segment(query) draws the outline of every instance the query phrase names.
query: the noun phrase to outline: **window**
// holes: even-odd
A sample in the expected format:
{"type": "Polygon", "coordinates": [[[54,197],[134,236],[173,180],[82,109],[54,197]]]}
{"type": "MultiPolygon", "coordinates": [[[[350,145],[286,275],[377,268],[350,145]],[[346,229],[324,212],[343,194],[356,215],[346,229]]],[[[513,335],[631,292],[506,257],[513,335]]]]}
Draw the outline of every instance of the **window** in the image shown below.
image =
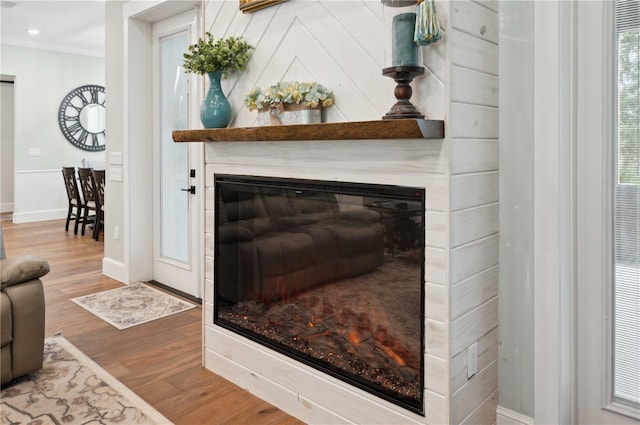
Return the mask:
{"type": "Polygon", "coordinates": [[[615,9],[616,75],[617,122],[616,135],[616,164],[614,235],[614,270],[613,371],[613,400],[640,409],[640,246],[639,242],[640,226],[640,46],[640,0],[617,0],[615,9]]]}

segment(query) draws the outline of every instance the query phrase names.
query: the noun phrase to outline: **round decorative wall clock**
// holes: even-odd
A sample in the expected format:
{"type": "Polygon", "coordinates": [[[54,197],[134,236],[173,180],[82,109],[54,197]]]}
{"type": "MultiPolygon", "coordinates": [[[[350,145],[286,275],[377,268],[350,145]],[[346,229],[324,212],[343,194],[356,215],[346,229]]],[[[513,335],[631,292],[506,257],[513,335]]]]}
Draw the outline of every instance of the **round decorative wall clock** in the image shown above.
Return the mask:
{"type": "Polygon", "coordinates": [[[104,87],[97,85],[84,85],[73,90],[67,94],[60,104],[58,115],[58,119],[61,130],[67,140],[76,147],[86,151],[103,151],[105,147],[105,92],[104,87]]]}

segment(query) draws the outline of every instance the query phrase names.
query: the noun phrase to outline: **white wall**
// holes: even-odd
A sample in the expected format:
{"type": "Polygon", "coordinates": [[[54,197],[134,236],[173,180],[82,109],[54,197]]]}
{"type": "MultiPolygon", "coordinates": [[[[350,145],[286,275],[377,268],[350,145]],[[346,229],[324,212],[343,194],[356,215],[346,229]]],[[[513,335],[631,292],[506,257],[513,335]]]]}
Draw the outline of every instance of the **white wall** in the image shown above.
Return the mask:
{"type": "MultiPolygon", "coordinates": [[[[106,1],[105,6],[106,34],[106,49],[105,54],[107,66],[105,78],[109,96],[106,103],[106,153],[107,157],[111,152],[124,152],[123,140],[124,136],[124,115],[123,58],[124,35],[123,8],[124,1],[106,1]]],[[[105,227],[103,273],[109,276],[122,281],[126,280],[122,273],[124,260],[124,245],[129,237],[129,231],[125,225],[124,212],[124,182],[114,181],[109,181],[105,193],[105,202],[109,207],[105,215],[105,227]],[[119,228],[121,237],[117,240],[112,237],[115,225],[119,228]]],[[[128,157],[123,157],[124,162],[128,161],[128,157]]]]}
{"type": "Polygon", "coordinates": [[[66,216],[67,202],[62,178],[60,170],[62,166],[79,166],[83,158],[94,164],[104,164],[104,152],[85,152],[71,145],[64,137],[59,127],[57,119],[60,103],[69,91],[86,84],[104,85],[105,61],[100,58],[6,45],[2,45],[0,73],[15,77],[15,153],[15,198],[14,221],[21,222],[56,219],[66,216]],[[28,156],[29,149],[39,149],[39,156],[28,156]]]}
{"type": "Polygon", "coordinates": [[[3,81],[0,85],[0,130],[1,132],[0,139],[0,212],[12,212],[14,209],[14,105],[14,93],[13,78],[6,78],[2,76],[3,81]]]}
{"type": "Polygon", "coordinates": [[[533,416],[533,382],[534,378],[533,359],[533,137],[533,1],[501,1],[500,8],[500,154],[500,281],[499,297],[500,301],[500,324],[499,403],[501,407],[529,416],[533,416]]]}
{"type": "MultiPolygon", "coordinates": [[[[240,75],[234,75],[223,81],[223,88],[233,106],[235,121],[231,126],[238,127],[256,125],[257,111],[250,111],[244,106],[243,99],[250,90],[257,86],[264,88],[281,81],[317,81],[334,92],[336,103],[324,112],[324,121],[331,122],[378,120],[396,103],[393,80],[382,75],[384,60],[382,29],[382,6],[378,0],[349,1],[292,1],[248,14],[240,13],[236,2],[208,0],[205,7],[205,28],[217,38],[241,34],[248,42],[256,47],[245,71],[240,75]]],[[[423,48],[423,57],[426,68],[424,76],[414,79],[412,101],[422,113],[433,119],[445,119],[446,102],[444,86],[446,78],[444,42],[423,48]]],[[[444,28],[446,24],[447,4],[439,5],[444,28]]]]}
{"type": "MultiPolygon", "coordinates": [[[[581,101],[581,92],[576,89],[577,75],[586,68],[580,66],[577,41],[589,46],[587,58],[593,59],[592,44],[582,40],[574,31],[581,25],[577,12],[586,5],[599,7],[607,2],[509,1],[501,3],[501,153],[501,252],[500,315],[501,343],[499,424],[540,423],[574,423],[576,410],[582,409],[576,395],[582,390],[593,396],[590,408],[600,410],[599,387],[604,374],[583,359],[596,357],[595,351],[576,351],[575,342],[580,336],[575,321],[577,293],[585,289],[598,291],[597,286],[576,281],[576,188],[577,148],[584,149],[585,141],[577,138],[578,125],[575,114],[583,107],[593,113],[592,102],[581,101]],[[589,377],[576,373],[577,367],[589,369],[589,377]]],[[[599,333],[592,325],[587,331],[590,337],[599,333]]],[[[597,34],[600,28],[588,24],[589,32],[597,34]]],[[[590,235],[601,235],[597,229],[590,228],[590,235]]],[[[611,98],[603,95],[599,107],[611,98]]],[[[591,347],[597,351],[603,347],[601,343],[591,347]]],[[[596,419],[590,423],[614,423],[596,419]]],[[[601,78],[603,67],[594,72],[601,78]]],[[[590,187],[596,198],[598,190],[590,187]]]]}

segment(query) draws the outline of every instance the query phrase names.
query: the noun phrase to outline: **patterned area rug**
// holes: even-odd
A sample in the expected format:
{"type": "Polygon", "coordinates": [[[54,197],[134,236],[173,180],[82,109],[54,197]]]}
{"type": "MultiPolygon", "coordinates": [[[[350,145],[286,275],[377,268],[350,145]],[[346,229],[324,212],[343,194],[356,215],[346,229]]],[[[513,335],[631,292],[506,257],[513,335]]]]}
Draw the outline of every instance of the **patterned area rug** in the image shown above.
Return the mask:
{"type": "Polygon", "coordinates": [[[195,308],[192,304],[141,283],[136,283],[124,287],[71,299],[74,302],[120,330],[195,308]]]}
{"type": "Polygon", "coordinates": [[[142,399],[109,374],[60,335],[45,339],[44,365],[41,370],[17,379],[1,391],[0,414],[1,424],[36,424],[40,425],[55,424],[132,424],[171,424],[168,420],[142,399]]]}

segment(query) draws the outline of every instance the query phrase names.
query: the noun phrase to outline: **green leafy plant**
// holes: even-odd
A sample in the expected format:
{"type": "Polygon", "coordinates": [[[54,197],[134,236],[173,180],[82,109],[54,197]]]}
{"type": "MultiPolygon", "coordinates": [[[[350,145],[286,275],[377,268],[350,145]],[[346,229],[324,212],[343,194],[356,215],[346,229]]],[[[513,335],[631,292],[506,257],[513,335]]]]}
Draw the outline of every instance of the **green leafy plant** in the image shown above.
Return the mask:
{"type": "Polygon", "coordinates": [[[184,60],[184,68],[187,73],[204,74],[221,70],[223,78],[236,71],[241,71],[245,69],[254,47],[244,41],[242,37],[231,37],[215,40],[211,33],[206,32],[206,39],[200,38],[198,42],[188,47],[188,53],[183,54],[184,60]]]}
{"type": "Polygon", "coordinates": [[[256,87],[252,91],[248,93],[244,100],[246,106],[251,110],[260,110],[272,108],[276,108],[280,105],[285,104],[294,104],[306,106],[311,108],[324,107],[328,107],[334,104],[334,93],[325,87],[315,82],[293,82],[281,82],[271,86],[263,91],[260,87],[256,87]]]}

